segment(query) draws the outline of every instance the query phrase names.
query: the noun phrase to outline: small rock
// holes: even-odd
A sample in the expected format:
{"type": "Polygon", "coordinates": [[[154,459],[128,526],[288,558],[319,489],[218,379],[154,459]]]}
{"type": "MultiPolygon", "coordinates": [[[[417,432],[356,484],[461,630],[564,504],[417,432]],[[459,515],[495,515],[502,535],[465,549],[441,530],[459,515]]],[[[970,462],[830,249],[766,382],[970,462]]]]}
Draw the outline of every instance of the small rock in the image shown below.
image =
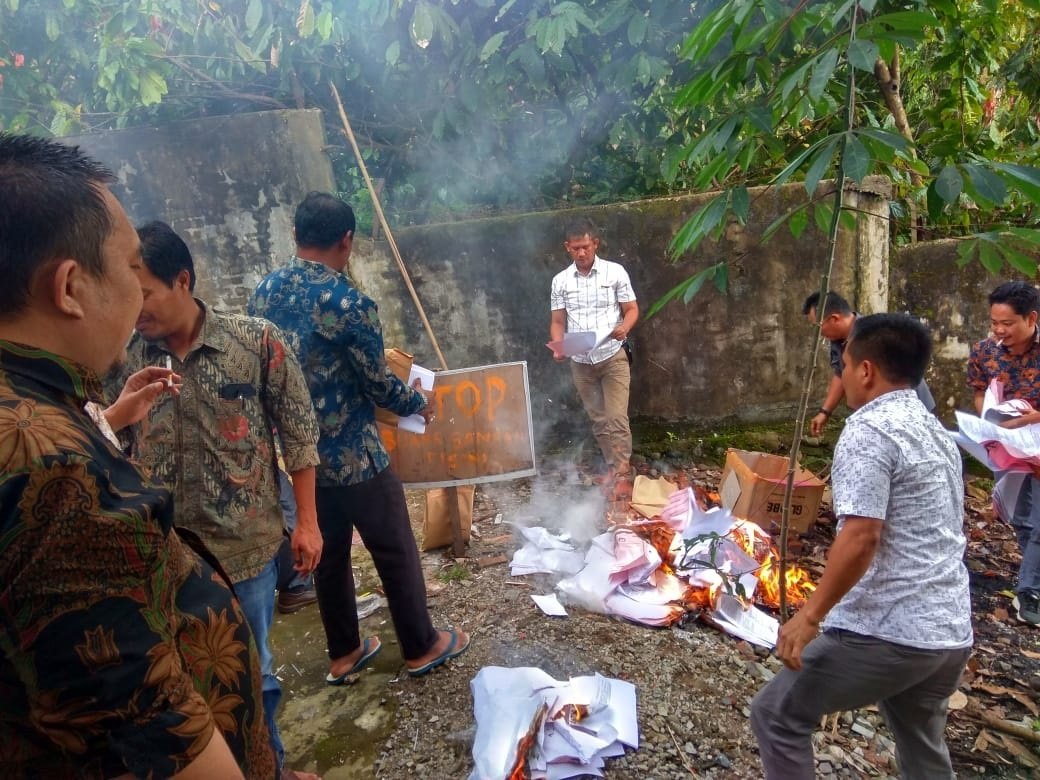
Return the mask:
{"type": "Polygon", "coordinates": [[[875,730],[869,724],[862,720],[856,720],[851,727],[852,731],[868,739],[872,739],[875,735],[875,730]]]}
{"type": "Polygon", "coordinates": [[[684,752],[689,755],[697,755],[698,752],[695,746],[690,742],[686,742],[684,746],[684,752]]]}
{"type": "Polygon", "coordinates": [[[716,759],[717,765],[724,769],[728,769],[732,768],[732,763],[724,753],[719,753],[716,759]]]}

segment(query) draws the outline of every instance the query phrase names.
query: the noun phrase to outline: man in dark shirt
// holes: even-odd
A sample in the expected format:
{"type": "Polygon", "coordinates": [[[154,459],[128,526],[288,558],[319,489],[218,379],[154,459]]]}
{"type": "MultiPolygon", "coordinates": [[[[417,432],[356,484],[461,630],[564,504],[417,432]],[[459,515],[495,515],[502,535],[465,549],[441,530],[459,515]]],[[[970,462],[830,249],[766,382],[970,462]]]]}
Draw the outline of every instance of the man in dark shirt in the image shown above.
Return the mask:
{"type": "Polygon", "coordinates": [[[318,603],[328,643],[331,668],[325,680],[332,685],[342,684],[371,660],[381,647],[379,637],[360,638],[350,554],[352,531],[356,527],[377,568],[409,675],[419,676],[466,651],[470,639],[464,631],[434,629],[426,604],[425,584],[401,482],[394,473],[376,427],[376,405],[403,416],[419,413],[428,419],[433,410],[424,394],[398,379],[387,366],[377,306],[354,286],[346,273],[356,224],[350,207],[330,194],[310,193],[295,212],[296,257],[261,281],[250,303],[250,313],[270,320],[286,334],[296,351],[309,386],[320,429],[316,497],[318,520],[325,546],[315,574],[318,603]]]}
{"type": "MultiPolygon", "coordinates": [[[[821,335],[829,340],[829,362],[834,373],[831,379],[825,400],[810,422],[810,429],[813,436],[821,435],[823,428],[845,395],[841,378],[843,367],[843,355],[848,338],[858,315],[843,297],[832,291],[827,293],[824,303],[822,319],[820,323],[821,335]]],[[[817,323],[820,293],[816,292],[807,297],[803,305],[802,313],[813,326],[817,323]]],[[[915,388],[916,393],[929,412],[934,412],[936,405],[933,397],[926,383],[923,379],[915,388]]]]}
{"type": "Polygon", "coordinates": [[[0,776],[83,777],[273,778],[275,766],[262,713],[258,657],[252,635],[227,583],[172,530],[173,509],[169,492],[153,485],[109,442],[83,407],[102,398],[99,378],[125,358],[125,347],[142,302],[135,270],[140,264],[139,240],[122,207],[108,189],[112,174],[73,148],[42,139],[0,134],[0,266],[5,272],[0,293],[0,692],[0,776]]]}
{"type": "MultiPolygon", "coordinates": [[[[1040,293],[1034,285],[1020,281],[1004,282],[993,290],[989,297],[992,336],[975,344],[970,354],[967,371],[969,387],[973,390],[976,411],[981,413],[986,390],[994,379],[1001,381],[1005,400],[1020,399],[1028,401],[1036,410],[1003,423],[1004,427],[1015,428],[1040,422],[1040,329],[1036,326],[1040,315],[1040,293]]],[[[1020,621],[1040,626],[1040,483],[1035,475],[1030,475],[1024,481],[1010,520],[1015,529],[1022,556],[1016,587],[1015,607],[1020,621]]]]}

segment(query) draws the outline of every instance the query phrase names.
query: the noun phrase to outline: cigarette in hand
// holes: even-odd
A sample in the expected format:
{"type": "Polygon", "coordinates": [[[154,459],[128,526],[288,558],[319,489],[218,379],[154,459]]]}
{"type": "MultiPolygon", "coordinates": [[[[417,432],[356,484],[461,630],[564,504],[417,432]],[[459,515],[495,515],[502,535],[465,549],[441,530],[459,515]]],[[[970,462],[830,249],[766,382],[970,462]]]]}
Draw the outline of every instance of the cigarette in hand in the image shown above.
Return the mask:
{"type": "MultiPolygon", "coordinates": [[[[164,365],[167,370],[172,372],[172,361],[171,356],[167,354],[164,359],[164,365]]],[[[166,377],[166,382],[167,386],[172,388],[173,384],[172,374],[166,377]]]]}

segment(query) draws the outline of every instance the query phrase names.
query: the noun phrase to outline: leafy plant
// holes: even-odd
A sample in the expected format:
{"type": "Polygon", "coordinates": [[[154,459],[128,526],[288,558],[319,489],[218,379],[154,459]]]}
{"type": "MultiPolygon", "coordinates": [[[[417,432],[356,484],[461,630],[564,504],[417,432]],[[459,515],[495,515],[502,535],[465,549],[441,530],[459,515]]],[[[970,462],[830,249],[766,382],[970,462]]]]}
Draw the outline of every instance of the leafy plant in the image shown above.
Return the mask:
{"type": "Polygon", "coordinates": [[[471,571],[465,566],[458,563],[453,563],[448,567],[439,571],[437,575],[438,579],[445,583],[456,583],[467,580],[472,576],[471,571]]]}
{"type": "MultiPolygon", "coordinates": [[[[745,223],[749,212],[748,185],[802,181],[809,199],[765,230],[764,241],[785,223],[796,237],[806,228],[810,211],[824,233],[832,216],[820,184],[839,175],[857,183],[878,172],[895,181],[901,214],[911,235],[952,234],[964,237],[959,257],[966,263],[976,258],[994,274],[1006,263],[1022,272],[1033,274],[1040,243],[1034,204],[1040,201],[1040,169],[1036,168],[1040,119],[1035,63],[1025,66],[1040,22],[1040,2],[1005,3],[940,0],[801,1],[796,7],[758,0],[727,0],[702,19],[683,44],[680,54],[694,64],[693,76],[677,91],[676,104],[688,117],[686,125],[694,129],[667,171],[673,175],[686,169],[695,188],[720,190],[675,236],[670,249],[677,259],[695,251],[704,240],[718,240],[730,219],[745,223]],[[925,93],[904,96],[904,74],[925,93]]],[[[728,281],[725,261],[709,264],[669,292],[653,310],[675,299],[689,302],[709,279],[724,291],[728,281]]]]}

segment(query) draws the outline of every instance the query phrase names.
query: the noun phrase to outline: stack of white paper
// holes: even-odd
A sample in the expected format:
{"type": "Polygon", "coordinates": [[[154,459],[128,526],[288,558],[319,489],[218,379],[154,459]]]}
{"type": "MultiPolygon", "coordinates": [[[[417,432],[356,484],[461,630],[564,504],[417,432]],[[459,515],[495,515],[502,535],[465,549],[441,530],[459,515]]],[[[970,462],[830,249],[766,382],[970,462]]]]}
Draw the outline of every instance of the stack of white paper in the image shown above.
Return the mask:
{"type": "Polygon", "coordinates": [[[545,345],[556,354],[566,357],[571,357],[589,352],[610,340],[613,328],[592,332],[568,332],[559,340],[549,342],[545,345]]]}
{"type": "Polygon", "coordinates": [[[568,535],[563,533],[556,535],[541,526],[523,526],[515,523],[511,523],[526,540],[526,544],[515,553],[511,562],[511,575],[515,576],[538,573],[574,574],[582,569],[584,565],[583,554],[575,549],[568,535]]]}
{"type": "Polygon", "coordinates": [[[584,775],[602,776],[605,760],[623,754],[626,747],[638,748],[638,730],[635,687],[630,683],[597,675],[573,678],[566,682],[558,681],[536,668],[484,667],[471,682],[477,728],[473,747],[474,767],[469,780],[496,780],[509,777],[519,766],[526,766],[529,776],[537,780],[557,780],[584,775]],[[520,756],[519,748],[533,727],[537,730],[530,752],[520,756]]]}

